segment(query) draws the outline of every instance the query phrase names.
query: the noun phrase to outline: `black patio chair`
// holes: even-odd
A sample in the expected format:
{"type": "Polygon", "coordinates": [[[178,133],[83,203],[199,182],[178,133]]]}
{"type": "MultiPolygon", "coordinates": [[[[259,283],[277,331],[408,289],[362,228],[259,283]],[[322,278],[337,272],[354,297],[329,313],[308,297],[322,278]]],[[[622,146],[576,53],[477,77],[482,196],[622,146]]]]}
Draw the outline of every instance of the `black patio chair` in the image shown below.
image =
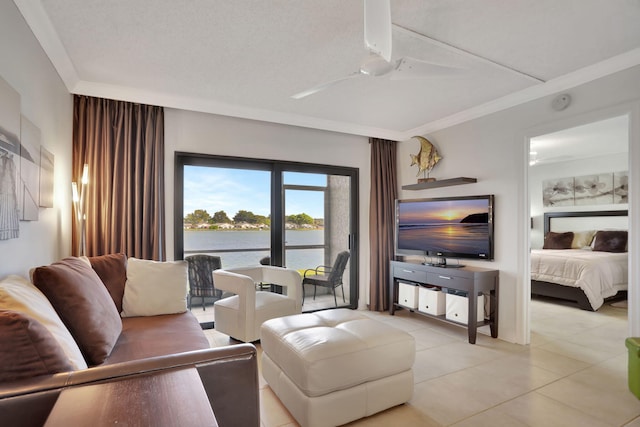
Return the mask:
{"type": "Polygon", "coordinates": [[[305,270],[302,283],[303,291],[303,305],[305,298],[305,284],[314,285],[314,301],[316,296],[317,286],[319,286],[331,289],[333,294],[336,307],[337,307],[337,300],[335,290],[339,285],[342,290],[342,294],[343,302],[345,302],[344,293],[343,282],[342,278],[350,255],[349,251],[343,251],[338,254],[334,263],[333,267],[320,265],[314,269],[309,269],[305,270]]]}
{"type": "Polygon", "coordinates": [[[215,288],[213,280],[213,271],[221,268],[221,258],[218,256],[200,254],[184,257],[188,264],[188,273],[190,289],[188,304],[189,309],[191,309],[191,302],[194,297],[201,298],[203,310],[206,310],[205,301],[206,298],[212,298],[214,301],[222,297],[222,291],[215,288]]]}

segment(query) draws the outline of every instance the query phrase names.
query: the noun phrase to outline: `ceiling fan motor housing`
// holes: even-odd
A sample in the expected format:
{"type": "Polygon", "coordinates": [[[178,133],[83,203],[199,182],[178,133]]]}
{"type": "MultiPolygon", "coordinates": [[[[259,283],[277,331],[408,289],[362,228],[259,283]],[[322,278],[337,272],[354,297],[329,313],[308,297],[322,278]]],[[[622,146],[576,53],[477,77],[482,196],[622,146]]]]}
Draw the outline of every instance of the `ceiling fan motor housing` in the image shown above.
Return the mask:
{"type": "Polygon", "coordinates": [[[372,76],[382,76],[388,74],[396,68],[394,64],[377,55],[371,55],[361,63],[360,72],[365,75],[372,76]]]}

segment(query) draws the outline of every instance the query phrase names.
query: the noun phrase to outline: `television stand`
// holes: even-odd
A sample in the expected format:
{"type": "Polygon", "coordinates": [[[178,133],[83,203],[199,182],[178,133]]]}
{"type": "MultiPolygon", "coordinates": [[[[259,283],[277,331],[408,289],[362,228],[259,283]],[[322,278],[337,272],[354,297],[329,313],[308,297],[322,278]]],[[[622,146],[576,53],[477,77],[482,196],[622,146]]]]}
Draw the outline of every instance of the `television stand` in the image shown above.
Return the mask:
{"type": "MultiPolygon", "coordinates": [[[[390,287],[389,291],[390,303],[389,311],[392,316],[397,309],[405,309],[425,317],[459,325],[467,328],[469,343],[475,344],[478,326],[489,325],[491,336],[496,339],[498,335],[499,272],[496,270],[486,269],[470,266],[460,268],[454,271],[437,266],[431,266],[415,263],[396,261],[391,260],[390,265],[390,287]],[[399,281],[410,286],[437,288],[444,291],[451,289],[464,292],[467,296],[467,323],[462,323],[447,319],[447,315],[435,315],[424,312],[420,303],[410,307],[400,304],[399,297],[399,281]],[[482,293],[489,298],[489,318],[479,322],[475,321],[479,304],[477,296],[482,293]]],[[[453,268],[454,264],[446,266],[453,268]]]]}

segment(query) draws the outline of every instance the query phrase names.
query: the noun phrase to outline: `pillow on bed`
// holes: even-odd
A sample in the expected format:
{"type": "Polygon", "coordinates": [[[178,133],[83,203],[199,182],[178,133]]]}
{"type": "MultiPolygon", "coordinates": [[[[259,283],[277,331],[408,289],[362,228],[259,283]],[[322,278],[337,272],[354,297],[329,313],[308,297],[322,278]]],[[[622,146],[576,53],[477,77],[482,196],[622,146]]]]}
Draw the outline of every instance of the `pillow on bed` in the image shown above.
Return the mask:
{"type": "Polygon", "coordinates": [[[593,238],[595,234],[595,230],[575,232],[571,246],[572,249],[581,249],[586,248],[591,249],[590,246],[592,242],[593,238]]]}
{"type": "Polygon", "coordinates": [[[572,232],[556,233],[558,232],[549,232],[545,235],[543,249],[571,249],[574,237],[574,233],[572,232]]]}
{"type": "Polygon", "coordinates": [[[593,250],[598,251],[621,253],[627,251],[628,231],[598,231],[594,237],[593,250]]]}

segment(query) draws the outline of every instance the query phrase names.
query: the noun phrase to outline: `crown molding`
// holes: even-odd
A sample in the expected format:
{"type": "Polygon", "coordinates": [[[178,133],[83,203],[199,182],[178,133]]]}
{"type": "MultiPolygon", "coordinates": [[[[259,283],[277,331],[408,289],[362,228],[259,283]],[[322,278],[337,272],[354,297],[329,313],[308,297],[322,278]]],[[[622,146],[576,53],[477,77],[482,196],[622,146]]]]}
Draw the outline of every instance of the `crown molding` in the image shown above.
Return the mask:
{"type": "Polygon", "coordinates": [[[306,116],[268,110],[258,109],[218,102],[203,98],[184,97],[120,86],[92,82],[80,81],[71,93],[82,95],[153,105],[185,110],[280,124],[369,137],[374,136],[397,141],[402,133],[391,130],[357,125],[349,123],[320,119],[306,116]]]}
{"type": "Polygon", "coordinates": [[[39,1],[31,0],[13,0],[28,25],[61,78],[70,93],[80,80],[77,72],[68,54],[47,14],[39,1]]]}
{"type": "Polygon", "coordinates": [[[535,85],[500,98],[415,128],[404,133],[403,140],[407,140],[414,135],[424,135],[475,119],[553,94],[558,93],[635,66],[640,65],[640,48],[635,49],[565,75],[552,79],[542,84],[535,85]]]}

